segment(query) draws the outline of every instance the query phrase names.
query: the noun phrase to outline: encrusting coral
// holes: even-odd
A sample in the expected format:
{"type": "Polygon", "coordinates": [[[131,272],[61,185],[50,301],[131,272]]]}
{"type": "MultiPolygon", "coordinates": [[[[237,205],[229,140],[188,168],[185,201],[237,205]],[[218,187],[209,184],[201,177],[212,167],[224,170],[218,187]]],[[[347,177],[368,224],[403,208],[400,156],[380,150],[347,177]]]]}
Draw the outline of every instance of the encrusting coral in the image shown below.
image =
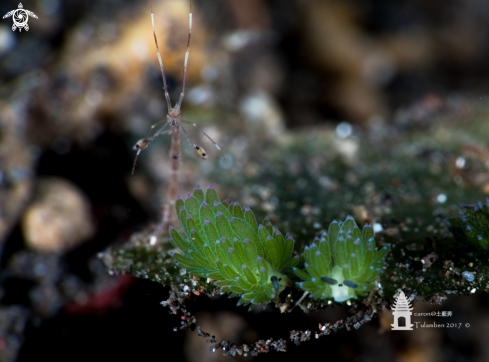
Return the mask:
{"type": "Polygon", "coordinates": [[[294,256],[294,240],[290,234],[282,235],[279,230],[275,230],[267,217],[262,224],[258,224],[253,213],[248,207],[243,208],[236,202],[221,202],[215,189],[209,185],[205,195],[201,188],[197,187],[192,195],[188,194],[185,201],[178,197],[176,203],[176,209],[179,220],[187,238],[183,239],[174,228],[170,227],[170,235],[175,245],[182,251],[183,255],[176,253],[172,254],[180,267],[186,269],[194,276],[213,279],[221,287],[223,292],[230,292],[232,296],[241,296],[238,305],[251,304],[250,309],[260,304],[266,305],[283,291],[286,286],[291,286],[292,283],[282,270],[299,266],[302,261],[298,254],[294,256]]]}
{"type": "Polygon", "coordinates": [[[294,273],[304,281],[296,283],[303,290],[311,293],[310,297],[318,299],[333,299],[337,302],[342,302],[364,295],[375,287],[375,280],[382,274],[385,258],[389,250],[388,245],[377,251],[373,228],[367,224],[361,233],[352,216],[348,216],[344,223],[339,223],[335,220],[330,224],[328,233],[323,233],[320,239],[316,239],[311,246],[304,249],[306,271],[294,267],[294,273]]]}

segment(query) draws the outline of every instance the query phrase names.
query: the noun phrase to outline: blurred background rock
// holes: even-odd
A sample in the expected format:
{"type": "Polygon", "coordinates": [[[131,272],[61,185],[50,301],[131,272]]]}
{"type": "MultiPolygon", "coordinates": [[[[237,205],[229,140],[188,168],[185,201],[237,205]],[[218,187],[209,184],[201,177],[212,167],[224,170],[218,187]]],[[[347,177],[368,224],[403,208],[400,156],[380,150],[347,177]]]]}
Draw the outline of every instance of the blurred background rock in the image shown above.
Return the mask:
{"type": "MultiPolygon", "coordinates": [[[[0,361],[40,358],[71,360],[86,356],[150,359],[163,358],[165,351],[175,350],[183,357],[183,334],[173,334],[171,328],[179,323],[158,304],[167,294],[157,285],[127,277],[110,277],[95,256],[110,244],[123,241],[150,221],[157,223],[169,178],[169,139],[162,137],[141,154],[134,177],[129,176],[133,160],[132,145],[166,114],[160,72],[154,48],[148,3],[120,1],[31,0],[22,4],[39,17],[29,19],[29,32],[11,31],[12,18],[0,21],[0,361]]],[[[310,0],[196,0],[183,118],[197,123],[220,144],[236,173],[252,178],[261,164],[246,151],[264,144],[284,144],[288,132],[319,127],[334,129],[339,123],[374,131],[427,127],[441,110],[461,120],[470,112],[472,101],[488,93],[489,9],[483,0],[464,1],[310,0]]],[[[375,335],[380,327],[376,320],[362,330],[323,339],[339,360],[370,361],[378,350],[377,360],[464,360],[487,355],[487,351],[470,349],[472,338],[454,354],[445,353],[453,341],[449,332],[429,331],[438,335],[430,347],[407,336],[375,339],[375,350],[365,344],[365,335],[375,335]]],[[[153,5],[159,43],[173,102],[179,96],[188,27],[188,1],[154,0],[153,5]]],[[[190,148],[182,143],[181,192],[216,181],[211,172],[229,172],[216,151],[206,163],[194,158],[190,148]]],[[[268,358],[292,358],[316,353],[318,343],[268,358]]],[[[17,1],[2,0],[0,15],[18,7],[17,1]]],[[[213,324],[212,313],[221,313],[204,304],[205,323],[213,324]]],[[[240,320],[235,328],[256,330],[258,321],[250,327],[240,320]]],[[[350,149],[345,141],[337,151],[347,155],[350,149]]],[[[201,141],[200,135],[191,130],[192,137],[201,141]]],[[[309,320],[311,330],[318,324],[309,320]]]]}

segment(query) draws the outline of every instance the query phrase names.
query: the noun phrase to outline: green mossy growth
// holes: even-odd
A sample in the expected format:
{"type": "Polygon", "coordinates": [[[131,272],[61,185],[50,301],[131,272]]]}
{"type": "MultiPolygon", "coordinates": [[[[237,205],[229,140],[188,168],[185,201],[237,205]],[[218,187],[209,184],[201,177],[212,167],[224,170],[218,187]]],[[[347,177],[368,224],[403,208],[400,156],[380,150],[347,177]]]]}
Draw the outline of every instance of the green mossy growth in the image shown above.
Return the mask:
{"type": "Polygon", "coordinates": [[[489,204],[489,197],[486,201],[486,205],[484,205],[479,201],[474,206],[460,205],[461,213],[460,218],[447,219],[447,226],[454,236],[458,241],[465,242],[481,250],[488,251],[489,249],[489,212],[488,208],[489,204]]]}

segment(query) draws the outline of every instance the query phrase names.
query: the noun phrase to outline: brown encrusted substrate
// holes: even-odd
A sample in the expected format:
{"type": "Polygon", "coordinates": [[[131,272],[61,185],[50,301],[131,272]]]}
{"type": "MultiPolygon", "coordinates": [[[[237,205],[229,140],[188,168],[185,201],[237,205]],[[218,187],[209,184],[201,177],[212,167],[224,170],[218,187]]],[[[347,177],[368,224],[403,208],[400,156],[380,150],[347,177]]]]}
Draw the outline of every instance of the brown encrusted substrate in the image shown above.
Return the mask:
{"type": "MultiPolygon", "coordinates": [[[[229,358],[238,355],[248,356],[247,355],[255,356],[272,351],[287,352],[287,341],[281,338],[277,340],[272,338],[266,340],[261,339],[249,345],[247,344],[238,345],[228,340],[219,340],[213,335],[203,330],[198,326],[196,317],[186,309],[185,302],[193,296],[202,294],[202,290],[191,289],[183,285],[182,289],[172,287],[169,298],[161,304],[170,308],[173,314],[181,313],[181,326],[173,329],[197,331],[198,335],[207,339],[205,341],[214,345],[210,348],[211,353],[221,349],[229,358]]],[[[346,328],[349,332],[352,328],[357,329],[366,323],[372,320],[375,314],[380,313],[388,307],[388,301],[378,298],[373,302],[369,304],[356,303],[351,306],[350,311],[353,315],[344,320],[342,319],[332,323],[319,324],[319,330],[313,334],[317,338],[328,335],[342,328],[346,328]]],[[[308,330],[291,330],[289,334],[289,339],[298,345],[311,339],[312,332],[308,330]]],[[[315,311],[324,307],[315,305],[309,302],[304,302],[299,305],[306,313],[315,311]]]]}

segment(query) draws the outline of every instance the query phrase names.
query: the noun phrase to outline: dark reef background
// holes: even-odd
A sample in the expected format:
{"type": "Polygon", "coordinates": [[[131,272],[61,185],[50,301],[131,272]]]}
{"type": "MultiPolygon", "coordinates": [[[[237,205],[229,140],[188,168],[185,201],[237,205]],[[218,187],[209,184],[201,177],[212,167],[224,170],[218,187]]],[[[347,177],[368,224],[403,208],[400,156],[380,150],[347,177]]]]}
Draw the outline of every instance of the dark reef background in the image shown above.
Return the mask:
{"type": "MultiPolygon", "coordinates": [[[[29,31],[11,31],[12,18],[0,21],[0,361],[155,360],[217,361],[226,358],[209,351],[210,345],[190,332],[173,331],[181,322],[159,303],[167,298],[169,290],[156,283],[127,276],[110,276],[98,255],[110,245],[123,243],[150,223],[158,223],[169,179],[169,138],[158,140],[140,155],[134,177],[130,174],[135,155],[131,146],[167,113],[153,40],[149,6],[146,1],[28,0],[22,5],[39,17],[29,19],[29,31]]],[[[431,130],[460,125],[460,143],[488,147],[483,141],[471,142],[472,133],[464,131],[472,121],[484,125],[487,113],[486,96],[489,92],[489,9],[485,1],[355,0],[195,0],[186,96],[182,107],[183,117],[197,123],[220,144],[231,163],[228,168],[213,149],[207,162],[196,159],[183,141],[180,193],[211,183],[223,194],[273,215],[278,200],[298,215],[313,215],[314,197],[295,198],[296,187],[274,190],[272,178],[263,176],[263,169],[280,177],[273,165],[261,161],[268,149],[293,149],[291,138],[298,136],[303,147],[320,132],[340,138],[338,153],[348,160],[357,158],[356,140],[365,136],[374,148],[383,146],[375,141],[378,135],[395,138],[421,158],[440,158],[449,179],[460,186],[460,199],[449,202],[475,202],[463,197],[465,190],[476,190],[480,199],[489,193],[489,176],[482,162],[478,173],[463,172],[467,158],[419,146],[412,132],[423,132],[429,140],[431,130]]],[[[390,312],[357,330],[335,334],[297,346],[290,342],[287,354],[273,352],[259,356],[258,360],[324,359],[342,361],[488,361],[489,351],[484,337],[489,325],[489,297],[485,293],[467,297],[450,297],[439,306],[414,302],[415,312],[454,311],[449,323],[463,323],[461,328],[418,329],[412,332],[390,332],[390,312]]],[[[307,316],[299,310],[284,316],[276,310],[250,314],[225,297],[210,300],[204,297],[188,305],[208,331],[237,342],[273,337],[287,339],[290,329],[317,329],[318,323],[347,317],[347,307],[331,308],[307,316]]],[[[172,99],[178,99],[188,27],[188,1],[179,0],[153,0],[158,39],[172,99]]],[[[302,163],[299,152],[295,160],[282,160],[292,170],[322,162],[311,158],[302,163]]],[[[1,15],[18,7],[17,1],[3,0],[0,4],[1,15]]],[[[319,183],[334,192],[340,187],[318,176],[319,183]]],[[[381,194],[384,205],[397,197],[394,192],[381,194]]],[[[210,150],[212,145],[191,130],[191,135],[210,150]]],[[[393,177],[391,186],[397,188],[403,179],[393,177]]],[[[297,175],[298,190],[307,181],[297,175]]],[[[411,203],[405,213],[418,214],[411,203]]],[[[385,149],[386,162],[395,146],[385,149]]],[[[373,218],[382,218],[374,209],[373,218]]],[[[426,183],[429,191],[437,186],[426,183]]],[[[356,202],[345,200],[349,207],[356,202]]]]}

